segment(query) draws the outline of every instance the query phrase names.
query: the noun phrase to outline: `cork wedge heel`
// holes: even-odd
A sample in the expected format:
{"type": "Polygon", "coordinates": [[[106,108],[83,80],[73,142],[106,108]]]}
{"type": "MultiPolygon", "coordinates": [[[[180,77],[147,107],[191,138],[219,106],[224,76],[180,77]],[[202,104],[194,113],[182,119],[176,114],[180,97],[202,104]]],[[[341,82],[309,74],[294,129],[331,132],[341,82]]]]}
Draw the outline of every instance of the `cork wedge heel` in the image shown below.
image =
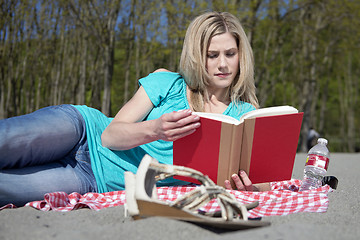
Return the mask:
{"type": "Polygon", "coordinates": [[[255,202],[245,205],[239,203],[234,196],[225,189],[217,185],[211,180],[200,172],[189,168],[178,166],[161,164],[155,159],[146,154],[140,164],[136,175],[130,172],[125,172],[125,190],[128,214],[135,219],[139,219],[154,216],[160,216],[209,226],[217,228],[237,230],[268,226],[269,222],[257,220],[248,220],[248,210],[257,207],[259,202],[255,202]],[[156,182],[176,175],[190,177],[195,179],[202,183],[202,185],[187,193],[172,202],[168,202],[160,201],[157,197],[156,182]],[[220,211],[208,213],[199,209],[213,199],[216,199],[220,207],[220,211]]]}

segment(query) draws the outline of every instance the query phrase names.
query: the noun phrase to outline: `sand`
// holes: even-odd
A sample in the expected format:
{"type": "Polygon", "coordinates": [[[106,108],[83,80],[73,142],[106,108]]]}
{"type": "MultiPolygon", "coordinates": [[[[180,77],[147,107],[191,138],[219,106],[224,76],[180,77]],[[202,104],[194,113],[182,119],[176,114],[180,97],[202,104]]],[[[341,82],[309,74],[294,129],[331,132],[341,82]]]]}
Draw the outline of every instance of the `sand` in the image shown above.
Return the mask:
{"type": "MultiPolygon", "coordinates": [[[[188,239],[248,239],[360,239],[360,193],[359,189],[360,175],[360,154],[332,153],[328,171],[328,175],[334,175],[340,180],[337,190],[329,194],[329,207],[327,213],[299,213],[283,216],[265,217],[261,220],[271,222],[270,226],[251,230],[231,231],[221,231],[203,227],[193,224],[159,217],[155,217],[136,221],[125,217],[122,206],[104,209],[99,211],[87,209],[82,209],[64,213],[58,212],[44,212],[28,207],[23,207],[16,209],[6,209],[0,212],[0,240],[5,239],[107,239],[188,239]]],[[[293,174],[294,178],[301,179],[306,155],[299,152],[296,157],[293,174]]]]}

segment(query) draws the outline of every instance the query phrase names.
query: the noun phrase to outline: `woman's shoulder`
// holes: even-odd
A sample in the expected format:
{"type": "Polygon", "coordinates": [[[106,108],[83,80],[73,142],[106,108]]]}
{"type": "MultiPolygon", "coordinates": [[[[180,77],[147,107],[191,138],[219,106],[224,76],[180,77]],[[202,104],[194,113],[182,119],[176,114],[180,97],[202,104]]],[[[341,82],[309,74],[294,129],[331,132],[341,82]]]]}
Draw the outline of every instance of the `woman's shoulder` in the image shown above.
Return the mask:
{"type": "Polygon", "coordinates": [[[177,86],[177,88],[181,87],[181,86],[184,81],[184,79],[179,73],[167,71],[156,71],[152,73],[151,73],[147,76],[143,78],[139,79],[139,84],[145,88],[146,89],[156,89],[161,90],[168,91],[175,86],[177,86]]]}
{"type": "Polygon", "coordinates": [[[159,71],[148,74],[148,76],[139,80],[139,84],[144,88],[148,96],[154,105],[156,106],[165,99],[169,96],[173,96],[183,92],[184,86],[184,79],[179,73],[167,71],[159,71]]]}
{"type": "Polygon", "coordinates": [[[179,79],[183,79],[181,75],[180,74],[176,72],[172,72],[165,69],[159,69],[151,73],[145,77],[140,79],[139,81],[141,82],[146,81],[157,81],[166,82],[175,81],[179,79]]]}
{"type": "Polygon", "coordinates": [[[163,68],[160,68],[156,70],[152,73],[165,72],[170,72],[171,74],[171,71],[167,69],[163,68]]]}

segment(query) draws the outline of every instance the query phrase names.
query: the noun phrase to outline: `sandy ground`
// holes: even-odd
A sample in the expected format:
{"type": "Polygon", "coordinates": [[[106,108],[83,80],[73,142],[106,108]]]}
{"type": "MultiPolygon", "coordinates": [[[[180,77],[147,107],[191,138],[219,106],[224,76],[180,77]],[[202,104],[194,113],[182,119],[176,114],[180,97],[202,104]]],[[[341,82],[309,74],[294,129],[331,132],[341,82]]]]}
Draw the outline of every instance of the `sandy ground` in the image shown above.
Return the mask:
{"type": "MultiPolygon", "coordinates": [[[[360,239],[360,192],[358,184],[360,180],[360,154],[332,153],[328,174],[337,176],[339,183],[337,190],[329,194],[329,210],[325,213],[298,213],[285,216],[264,217],[262,221],[271,221],[271,226],[252,230],[232,231],[220,231],[202,227],[189,223],[157,217],[136,221],[124,217],[123,206],[96,211],[87,209],[82,209],[64,213],[54,212],[44,212],[27,207],[0,211],[0,239],[102,239],[198,239],[244,239],[248,240],[255,239],[360,239]]],[[[293,173],[293,177],[301,180],[306,154],[297,154],[293,173]]]]}

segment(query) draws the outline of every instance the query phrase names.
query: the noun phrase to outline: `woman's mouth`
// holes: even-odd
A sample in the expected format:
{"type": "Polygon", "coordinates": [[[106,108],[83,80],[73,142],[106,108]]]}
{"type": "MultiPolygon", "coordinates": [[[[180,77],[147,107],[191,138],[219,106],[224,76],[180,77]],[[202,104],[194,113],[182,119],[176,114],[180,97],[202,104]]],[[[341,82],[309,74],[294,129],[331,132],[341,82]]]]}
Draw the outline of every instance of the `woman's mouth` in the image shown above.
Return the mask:
{"type": "Polygon", "coordinates": [[[229,76],[230,75],[232,74],[230,73],[219,73],[214,75],[221,78],[225,78],[229,76]]]}

